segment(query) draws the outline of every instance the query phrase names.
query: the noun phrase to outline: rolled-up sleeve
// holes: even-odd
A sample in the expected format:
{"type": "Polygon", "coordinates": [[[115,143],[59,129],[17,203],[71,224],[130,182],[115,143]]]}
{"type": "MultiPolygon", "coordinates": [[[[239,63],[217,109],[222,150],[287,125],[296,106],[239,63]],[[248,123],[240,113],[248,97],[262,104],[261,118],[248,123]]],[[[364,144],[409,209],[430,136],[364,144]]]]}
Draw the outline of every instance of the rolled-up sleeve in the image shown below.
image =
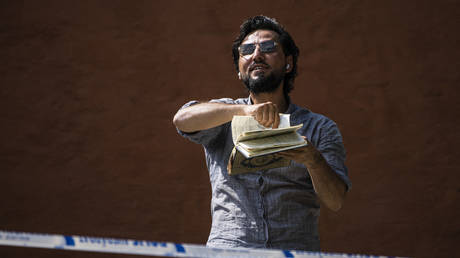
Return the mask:
{"type": "MultiPolygon", "coordinates": [[[[224,124],[219,126],[199,131],[188,133],[189,132],[184,132],[176,128],[179,134],[192,142],[206,146],[212,143],[215,139],[219,137],[219,136],[225,128],[224,124]]],[[[215,99],[208,101],[211,103],[215,103],[236,104],[233,100],[229,98],[224,98],[220,99],[215,99]]],[[[186,103],[179,109],[183,109],[201,102],[194,100],[186,103]]]]}
{"type": "Polygon", "coordinates": [[[318,149],[331,167],[339,176],[343,180],[347,187],[347,191],[351,189],[351,182],[348,176],[348,170],[345,164],[346,154],[345,148],[343,143],[342,136],[337,126],[333,121],[329,121],[323,129],[319,143],[318,149]]]}

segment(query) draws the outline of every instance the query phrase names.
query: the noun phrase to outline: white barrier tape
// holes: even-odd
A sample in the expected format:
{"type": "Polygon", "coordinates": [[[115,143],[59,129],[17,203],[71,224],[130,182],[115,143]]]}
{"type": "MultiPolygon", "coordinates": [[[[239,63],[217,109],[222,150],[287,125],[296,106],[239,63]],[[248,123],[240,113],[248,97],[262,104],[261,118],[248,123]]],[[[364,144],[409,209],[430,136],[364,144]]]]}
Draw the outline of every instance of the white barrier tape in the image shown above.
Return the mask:
{"type": "Polygon", "coordinates": [[[135,240],[105,238],[78,236],[71,236],[18,232],[0,231],[0,245],[9,246],[32,247],[39,248],[97,252],[158,256],[187,257],[250,257],[278,257],[282,258],[295,257],[311,258],[326,257],[336,258],[339,257],[377,257],[372,256],[337,254],[307,252],[301,251],[256,249],[236,248],[227,249],[225,248],[210,248],[199,245],[169,243],[135,240]]]}

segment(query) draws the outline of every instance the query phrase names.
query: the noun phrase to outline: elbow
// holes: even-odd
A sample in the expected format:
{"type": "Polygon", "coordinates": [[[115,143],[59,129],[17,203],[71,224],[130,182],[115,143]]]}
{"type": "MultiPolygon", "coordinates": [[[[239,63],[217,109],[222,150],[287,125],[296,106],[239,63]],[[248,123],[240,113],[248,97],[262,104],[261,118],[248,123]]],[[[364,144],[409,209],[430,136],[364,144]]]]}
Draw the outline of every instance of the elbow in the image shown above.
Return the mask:
{"type": "Polygon", "coordinates": [[[340,211],[343,205],[343,202],[336,202],[336,203],[329,205],[328,208],[334,212],[336,212],[340,211]]]}
{"type": "Polygon", "coordinates": [[[330,200],[327,204],[327,207],[331,210],[335,212],[337,212],[342,209],[343,205],[344,205],[345,199],[347,192],[347,186],[342,182],[338,187],[338,189],[336,189],[335,194],[332,195],[330,200]]]}
{"type": "Polygon", "coordinates": [[[180,130],[184,129],[183,128],[183,114],[182,116],[181,111],[178,111],[173,118],[173,122],[174,126],[180,130]]]}
{"type": "Polygon", "coordinates": [[[172,121],[175,126],[178,127],[178,124],[180,124],[180,120],[178,116],[178,113],[176,113],[173,118],[173,121],[172,121]]]}
{"type": "Polygon", "coordinates": [[[325,202],[325,204],[327,207],[329,209],[334,212],[337,212],[341,210],[344,204],[345,198],[345,193],[344,193],[340,195],[337,195],[335,198],[331,199],[327,202],[325,202]]]}
{"type": "Polygon", "coordinates": [[[184,112],[181,110],[179,110],[175,115],[173,119],[173,123],[175,127],[179,130],[183,132],[192,132],[194,131],[190,129],[190,119],[186,112],[184,112]]]}

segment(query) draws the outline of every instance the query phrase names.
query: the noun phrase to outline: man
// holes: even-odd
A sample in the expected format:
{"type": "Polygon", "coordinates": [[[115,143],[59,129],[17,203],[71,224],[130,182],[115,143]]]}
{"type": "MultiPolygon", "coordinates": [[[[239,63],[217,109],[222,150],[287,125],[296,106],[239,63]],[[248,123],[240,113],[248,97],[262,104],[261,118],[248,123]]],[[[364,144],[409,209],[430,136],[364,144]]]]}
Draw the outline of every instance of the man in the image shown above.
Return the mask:
{"type": "Polygon", "coordinates": [[[207,245],[211,247],[242,247],[292,249],[319,251],[318,218],[321,203],[335,211],[341,208],[346,193],[350,186],[347,170],[344,164],[345,152],[340,133],[335,123],[326,117],[297,106],[290,102],[289,93],[292,89],[297,69],[298,50],[291,37],[277,21],[264,16],[257,16],[247,20],[242,24],[239,37],[233,43],[233,56],[238,76],[249,91],[249,98],[235,99],[218,99],[202,103],[192,101],[184,105],[174,117],[174,122],[180,134],[189,139],[204,146],[207,165],[209,171],[212,190],[211,210],[212,218],[212,226],[207,245]],[[231,130],[231,121],[234,115],[251,115],[263,126],[277,128],[279,124],[279,113],[290,114],[290,124],[294,125],[303,123],[303,127],[297,131],[309,142],[308,146],[275,154],[291,160],[291,166],[231,176],[227,171],[227,164],[233,145],[231,130]]]}

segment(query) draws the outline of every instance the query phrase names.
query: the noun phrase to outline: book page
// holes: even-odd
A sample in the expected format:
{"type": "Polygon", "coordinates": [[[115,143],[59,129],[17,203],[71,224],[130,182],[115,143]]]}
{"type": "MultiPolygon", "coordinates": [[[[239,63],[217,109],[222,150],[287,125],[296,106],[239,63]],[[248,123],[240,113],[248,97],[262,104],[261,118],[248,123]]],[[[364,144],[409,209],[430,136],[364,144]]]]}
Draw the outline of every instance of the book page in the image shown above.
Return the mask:
{"type": "MultiPolygon", "coordinates": [[[[232,129],[232,136],[234,144],[236,145],[238,137],[239,136],[243,134],[245,132],[258,131],[271,130],[271,128],[267,128],[261,125],[251,116],[234,116],[231,123],[232,129]]],[[[290,115],[288,114],[280,114],[280,123],[278,128],[285,128],[290,126],[290,115]]]]}
{"type": "Polygon", "coordinates": [[[285,147],[271,148],[260,150],[255,151],[253,152],[249,152],[245,150],[245,149],[238,145],[237,144],[236,149],[246,158],[253,158],[257,157],[264,156],[275,153],[287,150],[298,148],[302,147],[307,145],[307,142],[304,143],[299,145],[287,146],[285,147]]]}
{"type": "Polygon", "coordinates": [[[237,143],[242,141],[246,141],[248,140],[262,138],[271,137],[275,135],[280,135],[289,133],[293,133],[303,126],[303,124],[299,124],[301,125],[292,126],[284,128],[262,130],[260,130],[245,132],[237,138],[237,143]]]}
{"type": "Polygon", "coordinates": [[[252,139],[253,140],[239,141],[238,145],[250,152],[257,150],[261,150],[269,148],[285,147],[290,146],[297,145],[305,143],[305,141],[299,134],[295,133],[285,133],[287,134],[276,135],[271,137],[252,139]]]}

